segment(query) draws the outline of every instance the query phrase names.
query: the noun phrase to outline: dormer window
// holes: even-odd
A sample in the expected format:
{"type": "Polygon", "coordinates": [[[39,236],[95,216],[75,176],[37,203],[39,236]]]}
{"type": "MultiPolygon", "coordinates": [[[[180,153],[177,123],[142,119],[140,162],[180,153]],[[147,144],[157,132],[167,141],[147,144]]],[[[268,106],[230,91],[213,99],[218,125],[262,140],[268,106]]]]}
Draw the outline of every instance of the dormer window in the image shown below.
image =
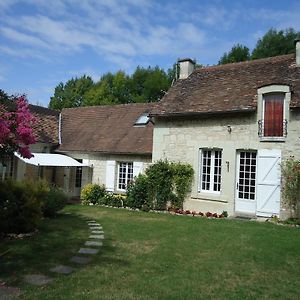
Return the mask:
{"type": "Polygon", "coordinates": [[[287,135],[288,104],[290,97],[289,86],[281,86],[275,85],[261,88],[258,91],[258,96],[260,110],[258,112],[258,134],[262,141],[283,141],[287,135]]]}
{"type": "Polygon", "coordinates": [[[149,116],[147,115],[149,114],[142,114],[136,121],[134,125],[135,126],[144,126],[148,124],[150,120],[149,116]]]}

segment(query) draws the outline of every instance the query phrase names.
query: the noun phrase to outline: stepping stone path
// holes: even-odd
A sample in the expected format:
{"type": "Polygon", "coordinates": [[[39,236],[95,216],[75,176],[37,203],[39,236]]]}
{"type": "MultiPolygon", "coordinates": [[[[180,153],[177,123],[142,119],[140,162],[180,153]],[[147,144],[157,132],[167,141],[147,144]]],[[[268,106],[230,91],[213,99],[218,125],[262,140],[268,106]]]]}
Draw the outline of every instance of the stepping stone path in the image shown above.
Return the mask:
{"type": "Polygon", "coordinates": [[[83,257],[77,256],[73,256],[70,260],[71,262],[76,263],[82,265],[88,264],[91,260],[91,258],[89,257],[83,257]]]}
{"type": "Polygon", "coordinates": [[[80,251],[79,249],[78,253],[83,254],[96,254],[100,251],[98,249],[90,248],[80,248],[80,251]]]}
{"type": "Polygon", "coordinates": [[[104,239],[104,235],[90,235],[89,238],[92,239],[104,239]]]}
{"type": "Polygon", "coordinates": [[[54,272],[62,274],[69,274],[73,272],[74,270],[73,268],[68,266],[62,265],[57,265],[57,266],[49,270],[52,272],[54,272]]]}
{"type": "Polygon", "coordinates": [[[85,241],[85,246],[94,246],[98,247],[103,245],[102,240],[101,242],[95,241],[87,241],[86,243],[85,241]]]}
{"type": "MultiPolygon", "coordinates": [[[[84,245],[90,247],[88,248],[80,248],[78,252],[79,254],[92,255],[96,255],[99,251],[99,247],[103,245],[104,234],[102,226],[94,220],[89,220],[87,223],[90,228],[91,232],[89,239],[94,239],[91,241],[86,241],[84,245]],[[102,241],[94,241],[98,239],[102,241]],[[90,248],[91,247],[98,247],[96,248],[90,248]]],[[[30,274],[24,276],[24,282],[34,285],[38,286],[42,286],[50,283],[54,280],[52,278],[42,274],[30,274]]],[[[0,287],[0,300],[5,300],[14,299],[20,295],[21,293],[20,289],[11,287],[0,287]]],[[[67,275],[75,271],[75,268],[69,266],[63,265],[57,265],[49,270],[54,273],[65,274],[67,275]]],[[[91,261],[91,257],[85,256],[72,256],[69,261],[74,264],[85,265],[91,261]]]]}
{"type": "Polygon", "coordinates": [[[53,280],[52,278],[42,274],[31,274],[29,275],[25,275],[24,277],[24,281],[27,283],[38,286],[42,286],[52,282],[53,280]]]}

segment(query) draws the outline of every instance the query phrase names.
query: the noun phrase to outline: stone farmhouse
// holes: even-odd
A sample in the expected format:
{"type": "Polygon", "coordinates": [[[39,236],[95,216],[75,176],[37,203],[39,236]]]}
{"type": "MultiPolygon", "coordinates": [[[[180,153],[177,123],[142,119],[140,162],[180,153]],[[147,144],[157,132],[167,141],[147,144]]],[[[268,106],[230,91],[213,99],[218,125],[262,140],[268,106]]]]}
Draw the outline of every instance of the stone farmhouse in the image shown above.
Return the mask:
{"type": "Polygon", "coordinates": [[[231,215],[243,214],[269,217],[273,215],[279,215],[284,218],[287,213],[281,199],[281,169],[280,164],[283,159],[293,156],[300,159],[300,41],[296,42],[296,54],[286,55],[238,63],[195,69],[193,61],[188,59],[179,62],[181,71],[180,78],[151,113],[154,120],[153,161],[165,158],[175,161],[183,161],[192,164],[196,174],[190,197],[185,202],[184,207],[190,210],[219,212],[226,211],[231,215]]]}
{"type": "Polygon", "coordinates": [[[78,197],[82,186],[90,182],[106,185],[107,190],[118,193],[126,191],[127,183],[146,168],[152,162],[163,159],[190,163],[196,171],[191,192],[184,204],[184,208],[189,210],[218,212],[226,211],[231,215],[247,215],[268,217],[275,214],[285,219],[288,213],[282,202],[281,191],[281,161],[291,156],[300,159],[300,41],[296,41],[296,54],[285,55],[245,62],[194,69],[194,62],[190,59],[180,60],[180,76],[161,101],[155,104],[133,104],[63,109],[61,113],[56,111],[31,105],[31,110],[38,120],[34,130],[39,142],[32,147],[35,156],[29,160],[17,156],[7,162],[2,171],[3,176],[13,177],[19,180],[26,178],[44,178],[61,187],[72,196],[78,197]]]}

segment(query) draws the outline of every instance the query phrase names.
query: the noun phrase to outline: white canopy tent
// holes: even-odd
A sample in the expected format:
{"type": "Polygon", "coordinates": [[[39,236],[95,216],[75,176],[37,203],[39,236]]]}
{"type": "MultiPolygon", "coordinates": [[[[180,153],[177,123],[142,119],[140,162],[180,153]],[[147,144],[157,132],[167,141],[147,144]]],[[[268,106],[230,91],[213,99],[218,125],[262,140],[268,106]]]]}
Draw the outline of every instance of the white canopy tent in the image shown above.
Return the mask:
{"type": "Polygon", "coordinates": [[[16,157],[17,157],[26,163],[37,166],[44,166],[65,167],[90,167],[88,166],[90,165],[81,163],[74,159],[68,156],[60,154],[46,153],[31,153],[35,156],[29,159],[21,157],[18,153],[14,153],[16,157]]]}

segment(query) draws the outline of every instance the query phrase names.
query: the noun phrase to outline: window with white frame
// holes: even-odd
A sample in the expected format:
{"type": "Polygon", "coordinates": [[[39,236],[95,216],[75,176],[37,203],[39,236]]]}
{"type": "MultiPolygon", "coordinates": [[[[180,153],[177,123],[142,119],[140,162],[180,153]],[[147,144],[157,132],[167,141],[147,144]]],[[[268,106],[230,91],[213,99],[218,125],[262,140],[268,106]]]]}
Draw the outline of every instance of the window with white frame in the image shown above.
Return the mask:
{"type": "Polygon", "coordinates": [[[200,181],[200,191],[219,193],[221,189],[221,176],[222,154],[222,150],[218,149],[203,149],[201,150],[200,181]]]}
{"type": "Polygon", "coordinates": [[[119,162],[118,167],[118,189],[121,190],[125,190],[127,189],[127,185],[133,180],[133,162],[119,162]]]}

